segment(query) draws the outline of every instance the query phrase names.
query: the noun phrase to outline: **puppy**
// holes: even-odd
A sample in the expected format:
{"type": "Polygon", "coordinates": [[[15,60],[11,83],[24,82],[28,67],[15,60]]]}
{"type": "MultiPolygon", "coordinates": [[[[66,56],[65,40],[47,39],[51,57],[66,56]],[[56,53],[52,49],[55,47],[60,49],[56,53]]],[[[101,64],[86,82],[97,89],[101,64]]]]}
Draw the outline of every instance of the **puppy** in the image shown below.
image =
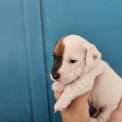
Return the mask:
{"type": "Polygon", "coordinates": [[[89,97],[89,103],[93,105],[92,106],[96,108],[96,111],[93,116],[97,117],[95,118],[91,117],[91,121],[89,122],[108,122],[113,111],[116,110],[122,96],[122,81],[121,77],[119,77],[107,63],[101,59],[101,54],[93,44],[91,44],[83,38],[77,35],[69,35],[65,37],[64,37],[57,42],[53,53],[54,59],[54,64],[51,73],[51,79],[56,82],[54,82],[52,86],[52,90],[59,92],[63,92],[61,96],[54,106],[55,111],[61,111],[66,109],[67,107],[75,98],[84,94],[90,90],[93,89],[89,97]],[[92,89],[92,88],[94,81],[94,80],[98,75],[100,76],[99,80],[96,86],[92,89]]]}

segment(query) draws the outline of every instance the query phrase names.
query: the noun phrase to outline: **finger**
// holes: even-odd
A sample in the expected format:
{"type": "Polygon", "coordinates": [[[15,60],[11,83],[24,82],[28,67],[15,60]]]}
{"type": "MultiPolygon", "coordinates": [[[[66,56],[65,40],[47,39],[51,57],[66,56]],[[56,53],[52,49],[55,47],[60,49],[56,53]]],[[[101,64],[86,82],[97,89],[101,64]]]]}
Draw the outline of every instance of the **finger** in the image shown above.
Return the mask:
{"type": "Polygon", "coordinates": [[[122,100],[121,100],[119,105],[116,111],[113,113],[109,122],[122,122],[122,100]]]}
{"type": "MultiPolygon", "coordinates": [[[[87,101],[89,96],[90,95],[92,90],[89,91],[83,95],[82,94],[83,98],[85,98],[87,101]]],[[[98,81],[100,76],[98,75],[95,79],[94,81],[93,88],[95,87],[98,81]]]]}
{"type": "Polygon", "coordinates": [[[118,112],[122,114],[122,100],[121,100],[117,109],[118,112]]]}
{"type": "Polygon", "coordinates": [[[58,100],[60,98],[61,94],[62,93],[56,92],[54,92],[55,99],[58,100]]]}
{"type": "Polygon", "coordinates": [[[100,77],[99,74],[94,80],[93,89],[95,87],[98,82],[98,81],[100,77]]]}

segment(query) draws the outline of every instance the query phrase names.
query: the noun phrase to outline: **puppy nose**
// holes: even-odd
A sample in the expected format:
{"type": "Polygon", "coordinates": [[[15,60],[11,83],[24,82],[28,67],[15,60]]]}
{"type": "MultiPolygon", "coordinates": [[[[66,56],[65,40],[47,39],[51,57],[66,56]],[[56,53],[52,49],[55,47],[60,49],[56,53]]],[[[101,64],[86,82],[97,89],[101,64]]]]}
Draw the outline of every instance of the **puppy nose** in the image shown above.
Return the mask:
{"type": "Polygon", "coordinates": [[[60,78],[60,74],[58,73],[56,74],[54,74],[53,77],[56,81],[57,80],[60,78]]]}

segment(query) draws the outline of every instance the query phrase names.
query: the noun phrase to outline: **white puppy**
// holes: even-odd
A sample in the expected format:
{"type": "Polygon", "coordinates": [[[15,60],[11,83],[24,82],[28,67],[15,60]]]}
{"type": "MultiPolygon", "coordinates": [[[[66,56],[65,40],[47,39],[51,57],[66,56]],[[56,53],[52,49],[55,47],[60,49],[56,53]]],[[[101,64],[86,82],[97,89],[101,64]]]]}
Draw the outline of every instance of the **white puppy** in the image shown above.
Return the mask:
{"type": "Polygon", "coordinates": [[[93,107],[95,107],[97,111],[94,115],[97,118],[91,118],[91,122],[108,122],[113,111],[116,110],[122,96],[122,80],[110,67],[105,61],[101,60],[101,54],[93,44],[91,44],[83,38],[79,36],[75,35],[70,35],[65,37],[64,37],[56,43],[56,45],[55,49],[53,53],[54,59],[54,64],[51,73],[51,79],[56,82],[53,83],[52,88],[55,91],[60,92],[64,91],[59,99],[56,103],[54,107],[55,111],[61,111],[65,109],[71,102],[73,100],[77,97],[82,95],[92,89],[93,83],[94,83],[94,79],[99,75],[100,77],[98,82],[94,89],[93,89],[89,98],[89,103],[91,103],[93,107]]]}

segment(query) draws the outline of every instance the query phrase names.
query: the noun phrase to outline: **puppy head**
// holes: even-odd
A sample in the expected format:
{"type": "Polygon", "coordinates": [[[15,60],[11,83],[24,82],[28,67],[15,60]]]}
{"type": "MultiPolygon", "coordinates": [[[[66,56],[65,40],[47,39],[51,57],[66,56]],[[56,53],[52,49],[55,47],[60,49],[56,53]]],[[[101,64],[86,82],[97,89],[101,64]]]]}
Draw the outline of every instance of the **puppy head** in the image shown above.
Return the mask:
{"type": "Polygon", "coordinates": [[[81,37],[76,35],[70,35],[65,37],[64,37],[57,42],[53,53],[54,61],[53,67],[51,73],[51,78],[53,81],[57,81],[63,84],[67,84],[75,80],[82,75],[86,73],[92,68],[93,68],[100,59],[101,58],[101,54],[100,53],[93,44],[91,44],[81,37]]]}

